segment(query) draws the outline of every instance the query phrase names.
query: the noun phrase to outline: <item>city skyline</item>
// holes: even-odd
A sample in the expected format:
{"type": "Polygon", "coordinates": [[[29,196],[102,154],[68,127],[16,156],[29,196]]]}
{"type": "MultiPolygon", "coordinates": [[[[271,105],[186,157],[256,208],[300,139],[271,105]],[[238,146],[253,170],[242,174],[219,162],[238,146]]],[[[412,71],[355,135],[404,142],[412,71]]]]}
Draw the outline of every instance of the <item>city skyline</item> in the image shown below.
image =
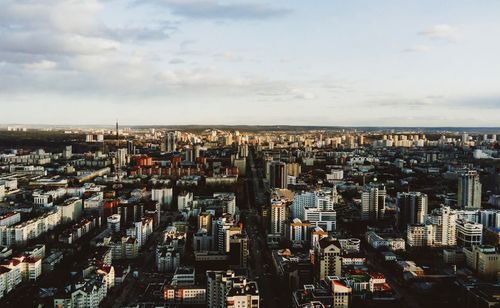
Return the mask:
{"type": "Polygon", "coordinates": [[[2,124],[104,124],[117,117],[124,125],[200,124],[205,125],[274,125],[430,127],[458,126],[497,127],[500,108],[499,43],[494,39],[500,32],[500,22],[497,17],[500,6],[499,1],[482,1],[480,5],[466,1],[416,1],[403,3],[398,1],[358,1],[354,2],[322,1],[312,5],[299,1],[219,1],[211,0],[97,1],[1,1],[0,24],[0,105],[2,109],[2,124]]]}

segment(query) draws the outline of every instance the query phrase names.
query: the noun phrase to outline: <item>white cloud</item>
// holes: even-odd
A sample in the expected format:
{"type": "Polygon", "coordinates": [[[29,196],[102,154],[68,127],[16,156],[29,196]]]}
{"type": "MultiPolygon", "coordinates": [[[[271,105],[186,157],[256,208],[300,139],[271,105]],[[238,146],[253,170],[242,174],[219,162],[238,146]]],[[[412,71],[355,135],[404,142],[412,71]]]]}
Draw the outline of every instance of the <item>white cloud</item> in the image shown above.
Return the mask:
{"type": "Polygon", "coordinates": [[[433,39],[443,40],[455,42],[459,39],[459,33],[457,29],[447,24],[439,24],[431,27],[420,32],[419,33],[419,34],[427,37],[433,39]]]}
{"type": "Polygon", "coordinates": [[[182,59],[178,58],[174,58],[170,60],[169,63],[172,64],[182,64],[186,62],[182,59]]]}
{"type": "Polygon", "coordinates": [[[295,99],[301,99],[308,100],[312,100],[316,98],[316,96],[314,93],[306,91],[302,89],[294,88],[295,89],[291,89],[290,92],[295,99]]]}
{"type": "Polygon", "coordinates": [[[57,67],[57,63],[52,61],[46,60],[42,60],[42,61],[31,63],[29,63],[25,64],[25,67],[30,70],[48,70],[53,69],[57,67]]]}

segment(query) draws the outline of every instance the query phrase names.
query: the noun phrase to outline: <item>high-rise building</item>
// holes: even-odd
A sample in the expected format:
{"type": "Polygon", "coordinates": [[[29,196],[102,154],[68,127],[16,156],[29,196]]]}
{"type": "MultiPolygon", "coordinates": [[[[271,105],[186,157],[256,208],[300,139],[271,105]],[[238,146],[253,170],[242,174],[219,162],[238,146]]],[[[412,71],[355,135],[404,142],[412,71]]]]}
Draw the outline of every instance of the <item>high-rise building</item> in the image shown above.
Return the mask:
{"type": "Polygon", "coordinates": [[[151,191],[151,198],[153,201],[157,201],[159,202],[161,207],[168,207],[171,205],[173,198],[173,189],[171,188],[163,187],[161,188],[153,188],[151,191]]]}
{"type": "Polygon", "coordinates": [[[207,289],[206,291],[207,307],[214,308],[226,308],[226,295],[230,289],[234,286],[238,286],[246,284],[246,279],[244,276],[236,275],[233,270],[228,270],[226,271],[206,271],[207,281],[207,289]]]}
{"type": "Polygon", "coordinates": [[[191,206],[193,201],[193,193],[191,192],[183,192],[178,195],[177,202],[178,210],[181,211],[191,206]]]}
{"type": "Polygon", "coordinates": [[[384,217],[385,211],[386,191],[384,185],[375,185],[371,184],[365,188],[361,195],[361,216],[362,220],[371,220],[373,221],[381,219],[384,217]]]}
{"type": "Polygon", "coordinates": [[[63,158],[66,159],[70,159],[72,156],[72,146],[70,145],[66,146],[65,147],[63,153],[63,158]]]}
{"type": "Polygon", "coordinates": [[[248,247],[248,237],[246,234],[238,233],[230,236],[229,241],[229,259],[230,265],[239,267],[240,268],[246,268],[248,263],[248,258],[249,254],[248,247]]]}
{"type": "Polygon", "coordinates": [[[231,235],[241,233],[241,230],[239,226],[235,225],[235,222],[231,215],[226,215],[221,217],[214,221],[212,226],[213,230],[214,245],[214,249],[220,252],[228,252],[230,248],[229,246],[230,240],[231,235]]]}
{"type": "Polygon", "coordinates": [[[310,233],[309,231],[312,227],[311,223],[307,222],[302,222],[299,218],[295,218],[290,222],[288,224],[287,236],[293,246],[301,246],[310,241],[310,233]]]}
{"type": "Polygon", "coordinates": [[[117,233],[120,232],[120,224],[121,216],[118,214],[114,214],[112,215],[107,217],[107,228],[113,232],[113,233],[117,233]]]}
{"type": "Polygon", "coordinates": [[[458,206],[464,208],[481,208],[481,192],[482,186],[480,182],[479,174],[475,171],[468,171],[460,176],[458,179],[458,192],[457,196],[458,206]]]}
{"type": "Polygon", "coordinates": [[[197,224],[198,229],[206,229],[208,233],[212,233],[212,214],[207,212],[202,212],[198,217],[198,226],[197,224]]]}
{"type": "Polygon", "coordinates": [[[177,147],[176,142],[177,140],[175,132],[167,132],[165,136],[165,151],[168,152],[173,152],[175,151],[177,147]]]}
{"type": "Polygon", "coordinates": [[[341,276],[341,265],[342,261],[341,254],[341,246],[339,241],[334,239],[330,237],[325,237],[327,238],[323,238],[317,242],[314,248],[314,259],[315,279],[319,281],[324,279],[328,276],[341,276]]]}
{"type": "Polygon", "coordinates": [[[301,171],[301,165],[298,163],[291,163],[287,164],[287,175],[291,175],[292,176],[297,177],[300,175],[301,171]]]}
{"type": "Polygon", "coordinates": [[[312,192],[301,192],[294,195],[294,199],[291,208],[291,218],[298,218],[302,220],[306,219],[305,214],[306,209],[311,209],[313,208],[319,211],[333,211],[335,206],[339,201],[339,196],[335,186],[334,186],[331,192],[323,190],[312,192]]]}
{"type": "Polygon", "coordinates": [[[287,221],[287,217],[286,213],[287,211],[287,207],[286,203],[282,200],[272,200],[271,207],[271,224],[270,233],[273,234],[277,234],[284,235],[285,229],[285,222],[287,221]]]}
{"type": "Polygon", "coordinates": [[[270,166],[270,187],[273,188],[287,188],[287,172],[286,163],[282,162],[272,162],[270,166]]]}
{"type": "Polygon", "coordinates": [[[189,162],[193,162],[194,160],[194,153],[193,148],[189,147],[186,147],[185,150],[184,157],[185,161],[189,162]]]}
{"type": "Polygon", "coordinates": [[[425,222],[425,218],[427,214],[428,204],[428,197],[426,194],[418,192],[406,192],[404,193],[398,193],[397,200],[398,205],[399,209],[399,218],[398,223],[401,229],[402,230],[406,229],[407,224],[422,224],[425,222]]]}
{"type": "Polygon", "coordinates": [[[127,154],[132,155],[136,154],[135,153],[135,146],[133,140],[127,140],[127,154]]]}
{"type": "Polygon", "coordinates": [[[346,280],[334,276],[331,280],[332,290],[334,299],[333,308],[348,308],[351,301],[352,289],[349,285],[346,280]]]}
{"type": "Polygon", "coordinates": [[[332,210],[322,210],[315,208],[306,208],[304,214],[305,220],[310,222],[313,226],[320,227],[324,230],[331,232],[336,230],[336,211],[332,210]]]}
{"type": "Polygon", "coordinates": [[[122,167],[126,166],[127,162],[127,149],[123,148],[117,150],[116,155],[117,162],[116,162],[118,167],[122,167]]]}
{"type": "Polygon", "coordinates": [[[294,195],[294,199],[291,208],[291,218],[298,218],[302,220],[304,220],[305,209],[307,208],[311,208],[315,206],[315,200],[316,196],[315,192],[299,192],[294,195]]]}
{"type": "Polygon", "coordinates": [[[457,215],[456,211],[447,206],[442,206],[439,208],[433,210],[429,216],[429,221],[427,222],[433,224],[433,246],[452,246],[456,245],[456,225],[457,215]]]}
{"type": "Polygon", "coordinates": [[[433,224],[407,224],[407,239],[406,243],[411,247],[420,247],[433,246],[433,224]]]}

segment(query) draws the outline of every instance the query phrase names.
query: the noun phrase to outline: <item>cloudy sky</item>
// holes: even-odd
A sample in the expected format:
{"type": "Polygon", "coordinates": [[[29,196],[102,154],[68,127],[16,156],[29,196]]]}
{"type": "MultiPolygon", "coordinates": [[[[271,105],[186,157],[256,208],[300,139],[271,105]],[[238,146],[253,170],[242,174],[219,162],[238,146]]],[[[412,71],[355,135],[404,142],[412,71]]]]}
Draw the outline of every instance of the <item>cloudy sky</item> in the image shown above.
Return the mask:
{"type": "Polygon", "coordinates": [[[0,123],[59,124],[112,124],[117,117],[123,124],[279,124],[321,125],[462,126],[500,126],[500,1],[370,0],[267,1],[167,0],[0,0],[0,123]]]}

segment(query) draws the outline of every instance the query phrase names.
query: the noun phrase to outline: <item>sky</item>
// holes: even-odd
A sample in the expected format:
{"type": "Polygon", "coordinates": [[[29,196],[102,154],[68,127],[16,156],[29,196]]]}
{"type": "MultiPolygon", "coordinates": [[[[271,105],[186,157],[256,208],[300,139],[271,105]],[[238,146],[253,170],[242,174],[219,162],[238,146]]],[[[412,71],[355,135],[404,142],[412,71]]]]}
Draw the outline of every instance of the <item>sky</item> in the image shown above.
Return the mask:
{"type": "Polygon", "coordinates": [[[286,1],[236,0],[0,0],[0,123],[41,124],[113,124],[117,118],[123,125],[231,124],[266,125],[392,126],[500,126],[500,0],[407,0],[349,0],[286,1]]]}

